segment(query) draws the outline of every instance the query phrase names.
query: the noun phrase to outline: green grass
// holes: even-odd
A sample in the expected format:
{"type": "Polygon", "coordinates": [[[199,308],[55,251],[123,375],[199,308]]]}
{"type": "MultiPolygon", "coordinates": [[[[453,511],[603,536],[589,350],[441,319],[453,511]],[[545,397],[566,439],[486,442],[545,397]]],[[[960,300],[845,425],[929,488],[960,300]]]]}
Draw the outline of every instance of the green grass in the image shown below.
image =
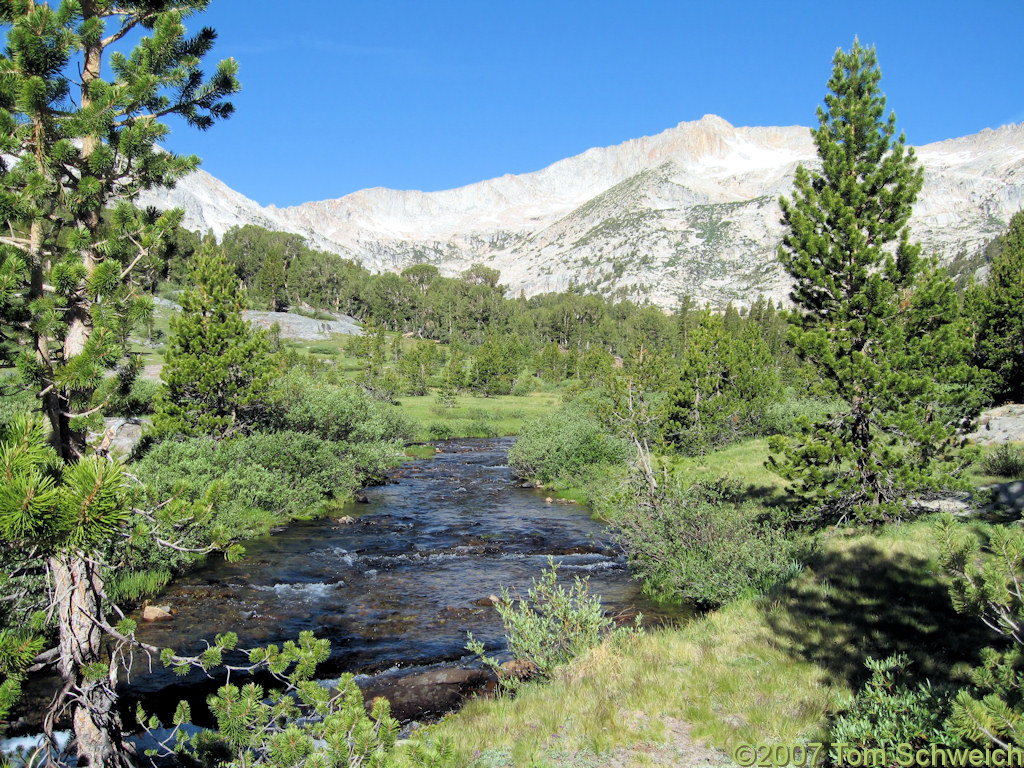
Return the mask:
{"type": "Polygon", "coordinates": [[[410,460],[431,458],[436,454],[436,450],[433,445],[413,444],[405,447],[403,452],[405,457],[410,460]]]}
{"type": "MultiPolygon", "coordinates": [[[[999,449],[999,446],[991,445],[993,446],[980,446],[981,452],[981,459],[970,467],[968,471],[968,476],[972,483],[977,487],[982,487],[998,483],[1003,483],[1015,479],[1024,479],[1024,478],[1013,478],[1001,475],[991,475],[986,472],[983,462],[984,457],[994,453],[999,449]]],[[[1011,443],[1011,446],[1024,450],[1024,443],[1011,443]]]]}
{"type": "Polygon", "coordinates": [[[527,420],[552,411],[561,402],[561,394],[555,391],[533,393],[525,396],[508,396],[477,397],[462,395],[455,398],[455,407],[445,409],[439,405],[436,395],[412,397],[400,397],[398,409],[416,424],[416,441],[422,441],[452,437],[482,437],[516,435],[527,420]]]}
{"type": "Polygon", "coordinates": [[[652,631],[613,646],[607,644],[565,668],[549,686],[529,686],[517,699],[476,700],[416,738],[451,738],[461,765],[556,765],[569,753],[583,765],[617,750],[682,740],[663,724],[679,720],[690,725],[689,738],[730,751],[738,742],[820,741],[826,739],[828,718],[835,711],[840,695],[859,687],[866,678],[864,660],[900,651],[910,654],[916,673],[937,683],[962,681],[966,666],[977,663],[979,649],[992,640],[981,625],[954,614],[937,558],[933,518],[885,529],[879,534],[832,532],[798,578],[764,596],[734,603],[683,626],[652,631]]]}
{"type": "Polygon", "coordinates": [[[764,466],[769,454],[767,439],[759,438],[743,441],[700,457],[676,457],[668,460],[669,468],[673,471],[680,472],[693,482],[711,481],[724,477],[728,477],[740,483],[749,498],[767,504],[784,504],[788,498],[785,491],[786,481],[773,473],[764,466]]]}

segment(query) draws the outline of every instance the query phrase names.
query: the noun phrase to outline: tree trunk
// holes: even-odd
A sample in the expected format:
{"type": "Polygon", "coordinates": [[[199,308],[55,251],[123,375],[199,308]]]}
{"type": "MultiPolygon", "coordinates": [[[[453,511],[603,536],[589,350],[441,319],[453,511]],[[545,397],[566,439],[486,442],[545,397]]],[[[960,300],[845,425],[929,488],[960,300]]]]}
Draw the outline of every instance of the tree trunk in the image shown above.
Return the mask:
{"type": "Polygon", "coordinates": [[[851,442],[855,452],[855,460],[860,479],[861,491],[876,505],[881,501],[877,479],[877,474],[871,464],[871,441],[869,416],[865,409],[865,397],[861,394],[855,394],[851,403],[851,416],[853,421],[851,429],[851,442]]]}
{"type": "MultiPolygon", "coordinates": [[[[116,671],[111,665],[105,675],[83,674],[87,665],[102,665],[107,663],[102,657],[103,633],[95,621],[102,621],[103,584],[97,566],[78,553],[50,557],[49,563],[54,587],[54,600],[57,610],[60,654],[59,669],[65,682],[65,689],[73,698],[72,715],[77,753],[80,760],[95,768],[125,768],[134,765],[132,748],[123,739],[121,719],[115,707],[116,671]]],[[[52,710],[46,721],[51,726],[57,712],[52,710]]],[[[62,707],[63,701],[57,701],[54,709],[62,707]]]]}

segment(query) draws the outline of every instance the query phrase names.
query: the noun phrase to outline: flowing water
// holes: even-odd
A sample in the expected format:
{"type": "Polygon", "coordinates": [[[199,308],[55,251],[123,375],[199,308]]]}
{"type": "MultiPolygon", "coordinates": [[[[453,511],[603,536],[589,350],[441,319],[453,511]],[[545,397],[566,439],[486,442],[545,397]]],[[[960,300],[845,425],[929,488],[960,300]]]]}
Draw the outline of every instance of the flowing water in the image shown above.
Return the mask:
{"type": "MultiPolygon", "coordinates": [[[[332,642],[332,656],[319,673],[330,677],[344,671],[401,676],[441,662],[466,661],[467,630],[493,648],[502,647],[504,629],[494,607],[478,604],[505,586],[524,593],[553,556],[562,579],[585,575],[610,614],[639,610],[658,621],[681,617],[649,604],[629,575],[622,555],[611,546],[600,524],[581,506],[545,501],[546,491],[522,487],[505,463],[510,439],[444,441],[435,457],[409,462],[392,472],[388,484],[366,489],[367,504],[354,504],[344,511],[355,519],[348,524],[331,519],[295,523],[272,535],[247,544],[246,559],[232,564],[217,560],[175,581],[156,601],[175,610],[173,621],[139,624],[142,641],[187,652],[201,650],[202,640],[229,629],[238,632],[241,647],[279,643],[309,629],[332,642]]],[[[167,669],[140,676],[138,664],[131,684],[135,694],[169,700],[183,691],[167,669]]]]}

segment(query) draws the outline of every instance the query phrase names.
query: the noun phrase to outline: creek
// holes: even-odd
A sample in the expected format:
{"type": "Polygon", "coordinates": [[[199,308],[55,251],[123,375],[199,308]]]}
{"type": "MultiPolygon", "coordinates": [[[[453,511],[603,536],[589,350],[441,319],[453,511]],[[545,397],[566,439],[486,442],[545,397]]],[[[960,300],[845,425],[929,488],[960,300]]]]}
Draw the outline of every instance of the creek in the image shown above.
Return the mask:
{"type": "MultiPolygon", "coordinates": [[[[353,503],[337,514],[351,516],[351,523],[328,518],[299,522],[246,544],[246,558],[232,564],[218,558],[176,580],[154,602],[171,607],[174,615],[170,622],[139,622],[138,638],[150,644],[196,654],[218,632],[236,631],[241,648],[284,642],[306,629],[331,641],[331,658],[318,668],[318,677],[329,679],[351,671],[366,695],[387,695],[398,718],[408,721],[446,712],[484,685],[487,677],[465,649],[467,631],[500,653],[505,642],[499,614],[485,599],[506,587],[524,594],[552,557],[559,565],[559,579],[567,583],[576,575],[589,577],[590,593],[600,595],[607,614],[643,613],[649,623],[679,620],[684,613],[649,603],[629,574],[623,557],[584,506],[546,501],[547,491],[522,486],[505,462],[512,439],[464,440],[439,441],[435,457],[407,462],[391,472],[386,484],[365,489],[366,503],[353,503]]],[[[189,699],[200,722],[206,696],[221,683],[195,672],[181,679],[155,661],[151,668],[139,656],[125,692],[127,701],[142,700],[147,709],[166,719],[179,699],[189,699]]]]}

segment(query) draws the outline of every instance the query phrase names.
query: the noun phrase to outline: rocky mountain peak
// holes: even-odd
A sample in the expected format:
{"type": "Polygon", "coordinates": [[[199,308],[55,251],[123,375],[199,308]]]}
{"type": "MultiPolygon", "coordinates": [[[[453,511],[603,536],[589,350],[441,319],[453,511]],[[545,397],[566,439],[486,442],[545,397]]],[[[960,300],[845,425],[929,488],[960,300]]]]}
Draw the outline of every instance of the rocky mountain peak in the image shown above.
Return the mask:
{"type": "MultiPolygon", "coordinates": [[[[413,263],[432,262],[448,273],[457,273],[477,261],[499,269],[511,289],[529,294],[576,285],[597,292],[625,291],[670,307],[681,293],[715,304],[753,301],[759,293],[783,299],[788,291],[787,279],[774,259],[780,237],[778,196],[790,192],[796,165],[817,163],[810,130],[805,127],[735,127],[719,116],[707,115],[657,134],[587,151],[532,173],[499,177],[455,189],[433,192],[366,189],[339,198],[284,208],[258,206],[200,170],[171,190],[151,193],[147,203],[186,208],[186,226],[222,235],[229,227],[250,224],[302,234],[313,246],[361,261],[373,270],[400,269],[413,263]]],[[[912,218],[912,231],[928,251],[947,259],[977,249],[999,232],[1024,202],[1024,125],[1014,125],[920,147],[917,153],[926,170],[925,185],[912,218]]]]}

